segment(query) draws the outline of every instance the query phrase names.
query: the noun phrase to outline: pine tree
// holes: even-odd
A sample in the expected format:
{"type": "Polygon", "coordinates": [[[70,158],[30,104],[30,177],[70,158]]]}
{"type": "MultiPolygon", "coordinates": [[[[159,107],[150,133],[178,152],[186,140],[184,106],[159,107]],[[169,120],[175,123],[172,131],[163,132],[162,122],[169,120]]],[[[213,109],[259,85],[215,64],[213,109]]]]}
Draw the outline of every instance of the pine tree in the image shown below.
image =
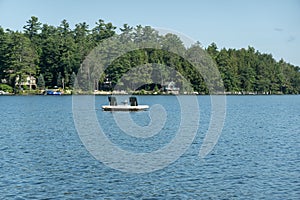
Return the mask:
{"type": "Polygon", "coordinates": [[[40,90],[44,90],[45,88],[45,82],[44,78],[42,74],[40,74],[38,78],[38,80],[37,85],[40,90]]]}

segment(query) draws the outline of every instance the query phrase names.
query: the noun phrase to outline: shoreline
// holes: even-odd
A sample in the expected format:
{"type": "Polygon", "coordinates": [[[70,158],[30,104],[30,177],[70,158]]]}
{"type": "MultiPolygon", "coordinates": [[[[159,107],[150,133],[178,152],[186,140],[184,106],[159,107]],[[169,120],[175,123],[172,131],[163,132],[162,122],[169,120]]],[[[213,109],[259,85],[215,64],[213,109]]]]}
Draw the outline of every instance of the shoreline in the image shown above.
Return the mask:
{"type": "Polygon", "coordinates": [[[142,94],[128,93],[124,94],[118,93],[101,93],[103,94],[95,93],[89,93],[71,94],[52,95],[36,94],[31,94],[33,93],[27,94],[13,94],[9,93],[11,94],[1,94],[0,97],[3,96],[74,96],[72,95],[79,96],[89,95],[98,96],[102,96],[119,95],[117,96],[125,95],[144,96],[209,96],[213,95],[222,96],[295,96],[300,95],[300,94],[225,94],[219,94],[221,93],[215,94],[162,94],[164,93],[156,94],[142,94]]]}
{"type": "Polygon", "coordinates": [[[262,92],[225,92],[207,93],[189,92],[185,92],[181,93],[177,91],[155,91],[147,91],[143,90],[139,91],[123,91],[125,90],[117,91],[98,91],[98,90],[86,92],[84,91],[75,91],[69,90],[55,89],[51,91],[60,92],[58,93],[47,94],[46,90],[27,90],[16,94],[14,93],[10,93],[6,92],[4,93],[0,93],[0,96],[37,96],[60,96],[81,95],[92,95],[99,96],[120,95],[133,95],[146,96],[148,95],[155,96],[159,95],[164,96],[174,96],[178,95],[187,96],[191,95],[202,96],[216,95],[237,96],[261,96],[282,95],[300,95],[296,93],[292,94],[285,94],[281,92],[274,93],[262,92]]]}

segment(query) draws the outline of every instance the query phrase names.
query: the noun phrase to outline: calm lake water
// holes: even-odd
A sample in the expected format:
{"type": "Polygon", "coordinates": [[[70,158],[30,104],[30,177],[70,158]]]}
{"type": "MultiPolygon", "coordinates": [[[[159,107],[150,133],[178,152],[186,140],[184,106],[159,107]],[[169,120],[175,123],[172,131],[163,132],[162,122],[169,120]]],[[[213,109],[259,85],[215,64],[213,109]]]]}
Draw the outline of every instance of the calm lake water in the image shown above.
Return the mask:
{"type": "MultiPolygon", "coordinates": [[[[203,159],[198,158],[198,154],[210,121],[210,96],[199,96],[200,116],[199,128],[196,137],[185,153],[173,163],[162,169],[149,173],[136,174],[123,172],[113,169],[94,158],[87,150],[80,139],[74,124],[72,109],[72,96],[0,96],[0,172],[0,199],[152,199],[299,199],[300,195],[300,96],[228,96],[226,118],[222,133],[217,144],[211,153],[203,159]]],[[[175,96],[138,96],[139,102],[151,105],[158,104],[164,106],[168,117],[162,131],[150,139],[135,138],[123,133],[115,122],[112,113],[101,111],[100,106],[107,103],[107,96],[96,96],[96,115],[103,130],[113,143],[128,151],[137,152],[151,152],[161,148],[174,138],[180,123],[180,106],[175,96]]],[[[147,125],[150,119],[147,111],[129,114],[138,125],[143,126],[147,125]]]]}

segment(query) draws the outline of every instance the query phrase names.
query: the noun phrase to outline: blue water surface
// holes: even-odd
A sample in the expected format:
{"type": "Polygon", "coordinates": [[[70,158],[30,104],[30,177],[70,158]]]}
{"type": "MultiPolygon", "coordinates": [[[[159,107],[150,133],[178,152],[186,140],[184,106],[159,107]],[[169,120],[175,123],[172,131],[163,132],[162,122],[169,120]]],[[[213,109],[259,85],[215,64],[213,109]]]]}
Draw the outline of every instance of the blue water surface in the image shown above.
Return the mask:
{"type": "MultiPolygon", "coordinates": [[[[80,139],[74,124],[72,109],[72,96],[0,96],[0,199],[299,199],[300,195],[300,95],[296,96],[227,96],[226,117],[222,133],[217,144],[211,153],[203,159],[198,158],[198,154],[209,125],[211,115],[210,111],[211,105],[209,96],[198,96],[200,111],[200,119],[198,132],[193,142],[185,153],[173,163],[163,169],[148,173],[128,173],[115,170],[95,159],[87,150],[80,139]]],[[[138,96],[139,103],[151,105],[160,104],[164,107],[168,117],[163,130],[151,138],[144,139],[131,137],[124,133],[114,121],[112,112],[104,112],[100,109],[102,105],[107,103],[107,96],[95,96],[96,107],[95,112],[103,130],[112,142],[127,151],[138,152],[151,152],[159,149],[168,144],[175,136],[181,120],[180,109],[176,96],[138,96]]],[[[133,120],[140,126],[145,126],[150,122],[149,111],[129,113],[133,120]]]]}

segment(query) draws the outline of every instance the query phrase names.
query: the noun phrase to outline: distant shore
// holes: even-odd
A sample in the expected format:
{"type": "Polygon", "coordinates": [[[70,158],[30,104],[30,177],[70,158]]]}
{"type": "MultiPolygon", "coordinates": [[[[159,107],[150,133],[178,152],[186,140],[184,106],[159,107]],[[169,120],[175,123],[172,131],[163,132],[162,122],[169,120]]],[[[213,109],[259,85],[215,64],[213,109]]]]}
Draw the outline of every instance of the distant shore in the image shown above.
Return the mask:
{"type": "MultiPolygon", "coordinates": [[[[187,92],[182,93],[169,91],[171,92],[164,92],[144,91],[130,91],[132,92],[124,91],[94,91],[89,92],[77,91],[75,92],[71,90],[61,90],[60,89],[59,94],[52,94],[50,95],[46,93],[47,90],[33,90],[29,91],[24,91],[17,93],[0,92],[0,96],[32,96],[36,95],[53,96],[57,96],[78,95],[97,95],[101,96],[101,95],[105,96],[110,95],[234,95],[240,96],[255,95],[290,95],[290,94],[276,93],[267,93],[247,92],[227,92],[221,93],[223,92],[214,93],[210,94],[210,93],[187,92]]],[[[293,95],[299,95],[297,94],[292,94],[293,95]]]]}

